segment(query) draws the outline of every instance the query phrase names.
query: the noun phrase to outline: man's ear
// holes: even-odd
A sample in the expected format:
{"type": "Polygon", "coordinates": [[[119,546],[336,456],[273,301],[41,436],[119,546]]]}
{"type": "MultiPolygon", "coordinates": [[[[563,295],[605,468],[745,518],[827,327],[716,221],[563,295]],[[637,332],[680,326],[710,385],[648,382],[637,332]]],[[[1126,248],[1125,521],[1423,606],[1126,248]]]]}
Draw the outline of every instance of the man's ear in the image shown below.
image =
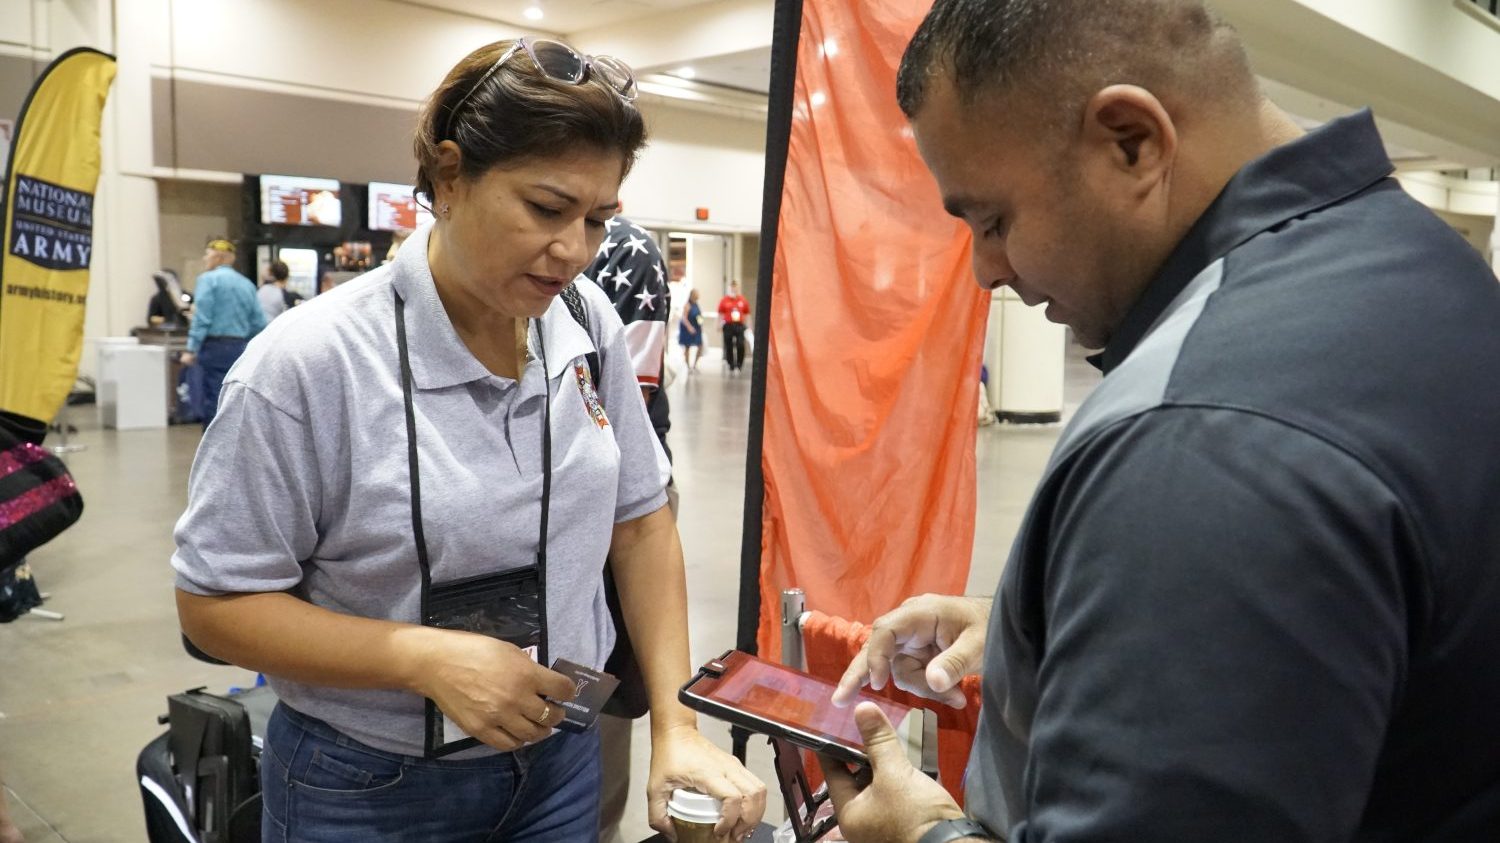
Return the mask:
{"type": "Polygon", "coordinates": [[[1176,155],[1178,139],[1175,125],[1166,109],[1155,96],[1143,88],[1131,85],[1111,85],[1095,93],[1085,106],[1083,124],[1084,139],[1092,146],[1097,144],[1105,148],[1112,166],[1144,184],[1155,184],[1170,169],[1176,155]]]}
{"type": "Polygon", "coordinates": [[[437,147],[436,165],[432,180],[435,194],[433,198],[435,203],[451,202],[459,184],[462,170],[462,151],[453,140],[444,140],[437,147]]]}

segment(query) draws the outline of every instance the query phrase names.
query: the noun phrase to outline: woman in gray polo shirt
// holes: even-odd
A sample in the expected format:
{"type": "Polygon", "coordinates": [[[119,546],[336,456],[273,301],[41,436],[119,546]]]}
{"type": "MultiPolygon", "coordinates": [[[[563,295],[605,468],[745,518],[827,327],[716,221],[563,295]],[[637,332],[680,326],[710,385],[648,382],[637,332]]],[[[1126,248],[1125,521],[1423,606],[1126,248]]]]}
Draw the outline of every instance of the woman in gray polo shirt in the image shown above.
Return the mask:
{"type": "Polygon", "coordinates": [[[599,781],[597,732],[555,731],[576,685],[545,665],[557,657],[598,670],[615,642],[601,577],[608,556],[652,701],[650,811],[653,827],[666,828],[665,799],[672,788],[691,786],[725,800],[724,832],[746,837],[764,812],[765,786],[702,736],[674,692],[690,676],[682,550],[663,492],[668,471],[638,395],[621,324],[601,290],[580,281],[581,313],[571,313],[562,291],[592,257],[618,204],[618,188],[645,137],[630,71],[617,61],[580,56],[562,44],[523,40],[482,47],[456,65],[422,110],[416,138],[420,192],[432,200],[437,222],[411,236],[393,262],[287,313],[253,343],[226,381],[217,418],[200,445],[174,555],[182,627],[198,647],[267,676],[281,698],[262,755],[265,840],[595,840],[599,781]]]}

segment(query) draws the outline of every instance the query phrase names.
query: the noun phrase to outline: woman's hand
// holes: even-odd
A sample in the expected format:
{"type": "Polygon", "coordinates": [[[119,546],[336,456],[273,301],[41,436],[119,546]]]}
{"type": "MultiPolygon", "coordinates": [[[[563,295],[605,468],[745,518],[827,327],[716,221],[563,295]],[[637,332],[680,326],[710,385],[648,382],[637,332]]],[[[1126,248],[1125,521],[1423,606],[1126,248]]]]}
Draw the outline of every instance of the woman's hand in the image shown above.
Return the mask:
{"type": "Polygon", "coordinates": [[[434,700],[443,713],[469,735],[497,749],[508,752],[547,737],[564,716],[563,708],[546,700],[569,701],[576,695],[574,683],[562,674],[543,668],[516,646],[494,638],[472,633],[423,627],[425,639],[418,653],[413,690],[434,700]]]}
{"type": "Polygon", "coordinates": [[[715,835],[721,839],[739,841],[748,838],[759,823],[766,808],[766,786],[740,764],[734,757],[715,746],[694,727],[685,725],[673,728],[653,738],[648,797],[650,826],[675,841],[675,834],[667,813],[667,803],[676,788],[690,788],[722,800],[722,821],[715,826],[715,835]]]}

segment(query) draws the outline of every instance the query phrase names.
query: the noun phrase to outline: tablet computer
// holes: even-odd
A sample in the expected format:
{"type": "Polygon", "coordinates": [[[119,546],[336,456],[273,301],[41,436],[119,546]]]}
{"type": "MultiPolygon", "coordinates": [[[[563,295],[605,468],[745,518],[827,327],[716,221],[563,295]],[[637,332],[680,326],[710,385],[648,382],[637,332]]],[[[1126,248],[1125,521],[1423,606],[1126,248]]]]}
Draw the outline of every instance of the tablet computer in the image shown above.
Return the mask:
{"type": "MultiPolygon", "coordinates": [[[[854,702],[842,709],[831,703],[836,684],[733,649],[704,665],[679,693],[679,700],[688,707],[759,734],[784,738],[801,747],[830,756],[849,764],[864,766],[868,764],[863,742],[854,719],[854,702]]],[[[925,770],[924,756],[936,756],[936,716],[931,710],[912,708],[862,691],[855,702],[868,701],[879,705],[903,739],[914,767],[925,770]]]]}

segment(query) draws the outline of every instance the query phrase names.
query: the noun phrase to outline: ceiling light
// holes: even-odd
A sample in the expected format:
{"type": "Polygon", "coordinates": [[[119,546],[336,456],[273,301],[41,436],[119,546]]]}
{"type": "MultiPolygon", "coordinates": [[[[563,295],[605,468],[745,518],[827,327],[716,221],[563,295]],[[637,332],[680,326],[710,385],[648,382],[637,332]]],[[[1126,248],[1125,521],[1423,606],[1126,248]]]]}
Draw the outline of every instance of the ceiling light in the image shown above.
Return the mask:
{"type": "Polygon", "coordinates": [[[523,12],[524,17],[530,20],[541,20],[544,16],[542,8],[538,5],[533,5],[526,8],[523,12]]]}
{"type": "Polygon", "coordinates": [[[681,78],[691,80],[696,77],[696,71],[691,66],[685,66],[678,68],[674,74],[681,78]]]}

